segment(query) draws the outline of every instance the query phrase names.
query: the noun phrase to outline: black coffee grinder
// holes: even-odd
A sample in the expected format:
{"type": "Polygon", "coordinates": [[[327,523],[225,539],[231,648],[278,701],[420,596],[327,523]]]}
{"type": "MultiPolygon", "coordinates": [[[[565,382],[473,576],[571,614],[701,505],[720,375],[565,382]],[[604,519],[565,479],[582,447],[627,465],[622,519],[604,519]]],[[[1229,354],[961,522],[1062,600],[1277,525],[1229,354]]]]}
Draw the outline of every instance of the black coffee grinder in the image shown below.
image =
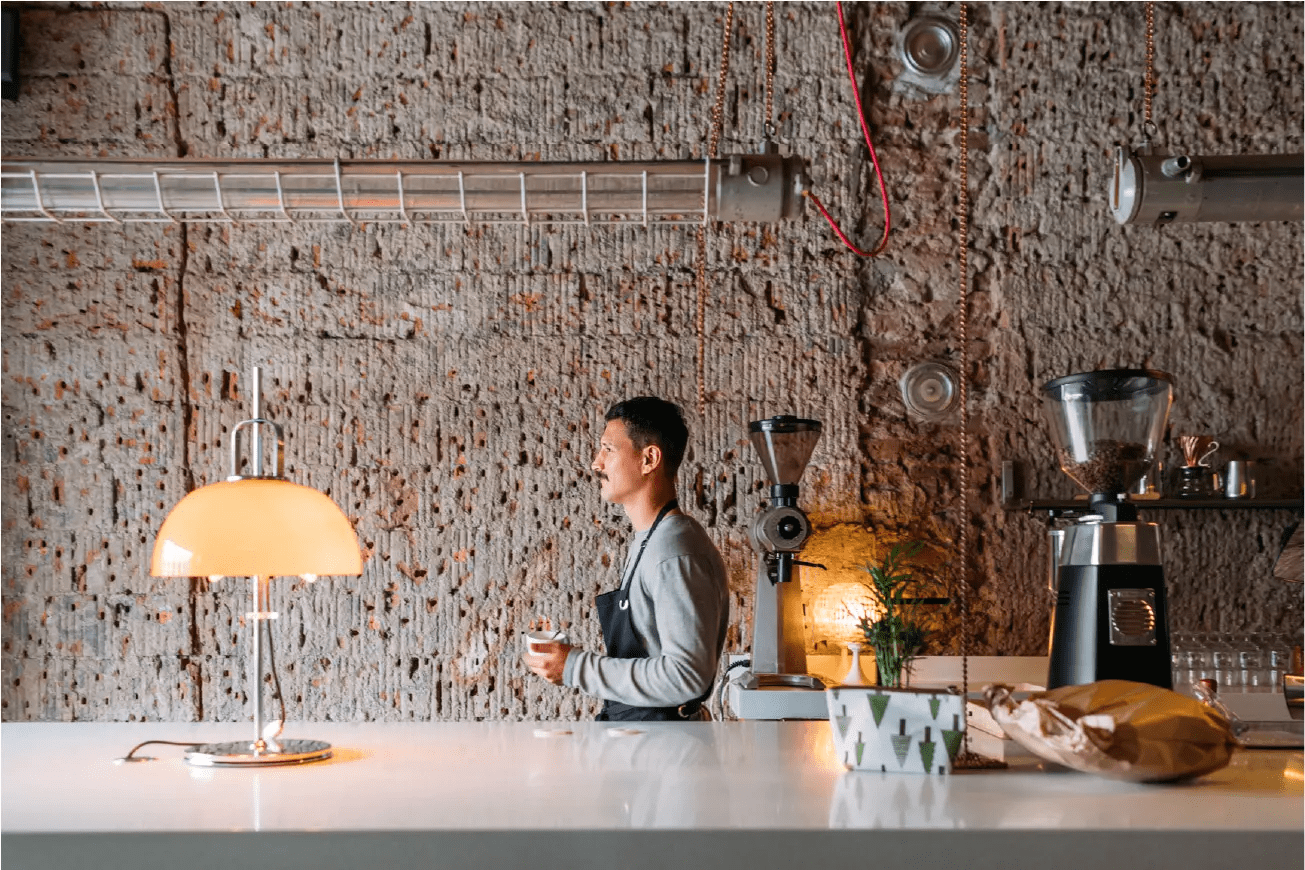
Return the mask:
{"type": "Polygon", "coordinates": [[[1173,393],[1170,375],[1142,369],[1120,369],[1077,374],[1052,380],[1043,387],[1043,396],[1061,469],[1089,493],[1088,510],[1066,531],[1057,562],[1057,595],[1053,617],[1048,688],[1084,684],[1104,679],[1122,679],[1172,688],[1165,586],[1156,524],[1138,522],[1136,506],[1125,495],[1148,471],[1164,432],[1173,393]]]}

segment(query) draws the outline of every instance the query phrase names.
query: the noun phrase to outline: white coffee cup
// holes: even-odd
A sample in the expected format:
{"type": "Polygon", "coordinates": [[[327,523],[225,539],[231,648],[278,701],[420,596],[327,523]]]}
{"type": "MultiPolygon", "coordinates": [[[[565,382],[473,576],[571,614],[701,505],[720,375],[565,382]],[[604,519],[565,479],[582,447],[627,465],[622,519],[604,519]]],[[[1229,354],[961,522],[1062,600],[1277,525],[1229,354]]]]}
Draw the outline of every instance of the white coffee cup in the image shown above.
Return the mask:
{"type": "Polygon", "coordinates": [[[569,644],[569,638],[565,632],[561,630],[551,631],[541,630],[527,632],[525,636],[529,651],[533,654],[538,654],[543,651],[543,647],[553,644],[569,644]]]}

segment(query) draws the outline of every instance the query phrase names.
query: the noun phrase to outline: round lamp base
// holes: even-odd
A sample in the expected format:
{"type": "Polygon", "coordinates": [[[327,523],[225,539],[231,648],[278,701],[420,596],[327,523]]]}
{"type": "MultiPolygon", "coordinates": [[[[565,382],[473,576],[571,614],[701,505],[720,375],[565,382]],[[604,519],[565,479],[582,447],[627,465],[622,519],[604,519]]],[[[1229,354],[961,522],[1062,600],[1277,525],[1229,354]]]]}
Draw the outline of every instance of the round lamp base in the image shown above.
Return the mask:
{"type": "Polygon", "coordinates": [[[269,747],[255,751],[253,743],[246,741],[206,744],[195,747],[186,753],[186,761],[191,765],[207,767],[225,766],[240,767],[254,767],[302,764],[328,759],[332,754],[330,744],[322,741],[293,739],[279,742],[280,751],[272,751],[269,747]]]}

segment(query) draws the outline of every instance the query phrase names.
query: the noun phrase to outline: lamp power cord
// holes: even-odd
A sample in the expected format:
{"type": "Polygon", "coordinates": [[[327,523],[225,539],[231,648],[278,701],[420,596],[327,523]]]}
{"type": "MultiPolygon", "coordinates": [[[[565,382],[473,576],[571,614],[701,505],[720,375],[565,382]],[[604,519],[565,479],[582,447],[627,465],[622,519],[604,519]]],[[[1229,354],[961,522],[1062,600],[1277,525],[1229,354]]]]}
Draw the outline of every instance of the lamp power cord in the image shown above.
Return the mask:
{"type": "MultiPolygon", "coordinates": [[[[258,736],[265,740],[274,741],[283,731],[286,718],[286,705],[277,668],[270,620],[257,620],[260,624],[255,630],[262,631],[266,629],[267,650],[274,694],[279,706],[280,718],[267,724],[263,733],[258,736]]],[[[144,741],[136,745],[124,756],[112,760],[115,765],[158,760],[155,756],[136,756],[139,750],[150,745],[166,745],[187,747],[191,748],[204,745],[213,741],[175,741],[158,739],[144,741]]],[[[255,691],[262,691],[261,674],[255,684],[255,691]]]]}
{"type": "Polygon", "coordinates": [[[128,763],[144,762],[158,760],[152,756],[135,756],[136,752],[146,746],[158,744],[191,747],[204,745],[204,742],[159,740],[147,740],[136,745],[123,757],[113,759],[113,763],[117,765],[128,763]]]}

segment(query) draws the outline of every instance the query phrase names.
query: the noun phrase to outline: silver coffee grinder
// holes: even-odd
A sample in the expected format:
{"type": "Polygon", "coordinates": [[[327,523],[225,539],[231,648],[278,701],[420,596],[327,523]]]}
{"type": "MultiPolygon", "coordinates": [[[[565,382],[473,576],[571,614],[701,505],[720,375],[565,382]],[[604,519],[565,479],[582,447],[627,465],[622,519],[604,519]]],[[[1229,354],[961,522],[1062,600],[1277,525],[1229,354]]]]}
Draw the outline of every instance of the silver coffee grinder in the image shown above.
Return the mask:
{"type": "Polygon", "coordinates": [[[798,507],[799,481],[821,434],[821,422],[784,415],[749,423],[749,434],[770,482],[770,503],[754,521],[749,534],[759,555],[755,587],[750,671],[732,683],[731,710],[742,719],[778,719],[827,718],[823,680],[807,673],[803,610],[800,586],[794,570],[796,566],[822,567],[796,559],[812,530],[807,515],[798,507]]]}
{"type": "Polygon", "coordinates": [[[1163,372],[1141,369],[1118,369],[1077,374],[1052,380],[1043,387],[1043,399],[1061,469],[1089,494],[1087,510],[1065,533],[1056,563],[1057,593],[1052,625],[1048,688],[1089,683],[1105,679],[1122,679],[1171,688],[1171,667],[1165,589],[1157,525],[1138,521],[1136,507],[1125,495],[1148,472],[1164,431],[1173,396],[1172,379],[1163,372]]]}

